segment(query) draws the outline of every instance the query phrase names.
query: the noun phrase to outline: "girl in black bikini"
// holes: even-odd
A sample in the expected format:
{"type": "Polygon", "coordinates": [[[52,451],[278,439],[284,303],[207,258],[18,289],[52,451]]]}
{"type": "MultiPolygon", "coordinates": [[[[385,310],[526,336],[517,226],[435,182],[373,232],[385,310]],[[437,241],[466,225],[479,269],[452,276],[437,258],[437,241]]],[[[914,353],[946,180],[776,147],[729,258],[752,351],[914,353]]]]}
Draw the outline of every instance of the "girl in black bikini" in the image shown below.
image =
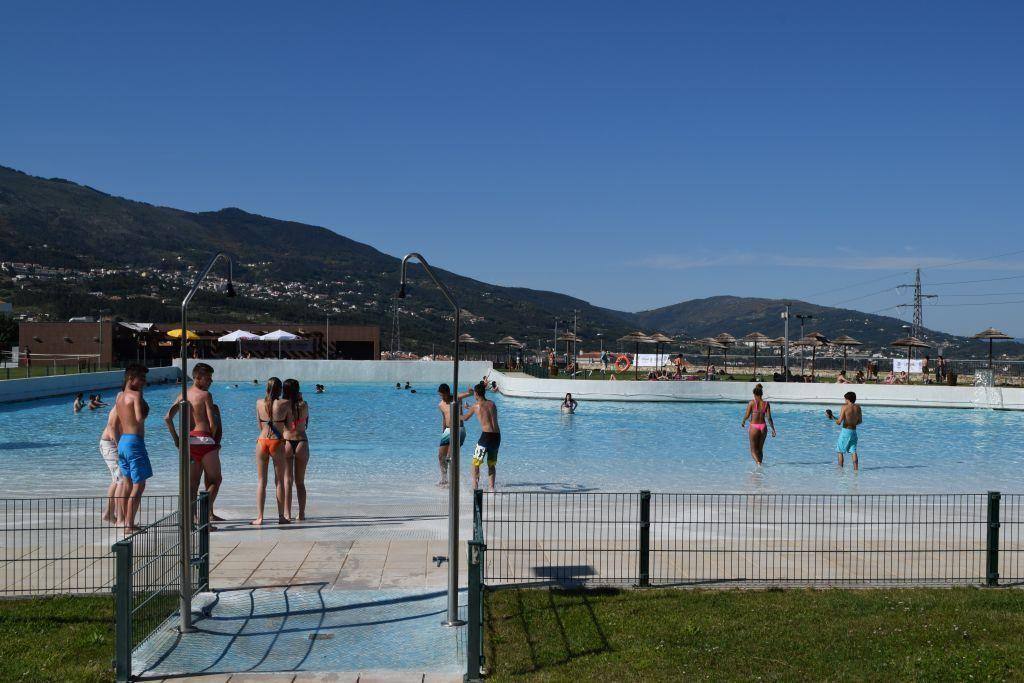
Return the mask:
{"type": "Polygon", "coordinates": [[[286,442],[285,453],[290,482],[285,493],[285,514],[290,517],[292,508],[292,484],[293,482],[298,504],[298,520],[304,520],[307,496],[304,479],[309,457],[308,441],[306,431],[308,426],[309,414],[308,404],[303,400],[298,380],[286,379],[283,384],[283,400],[290,404],[292,417],[292,421],[285,425],[284,436],[286,442]]]}

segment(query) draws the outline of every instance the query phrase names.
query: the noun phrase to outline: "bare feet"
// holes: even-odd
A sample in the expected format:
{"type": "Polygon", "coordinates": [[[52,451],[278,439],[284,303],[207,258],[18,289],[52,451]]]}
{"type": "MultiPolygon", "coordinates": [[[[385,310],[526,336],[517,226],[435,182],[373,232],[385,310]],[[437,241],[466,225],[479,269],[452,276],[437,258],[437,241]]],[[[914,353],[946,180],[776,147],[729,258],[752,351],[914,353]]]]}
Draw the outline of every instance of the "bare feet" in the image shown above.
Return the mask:
{"type": "Polygon", "coordinates": [[[105,514],[101,516],[101,520],[112,524],[117,524],[117,522],[116,518],[111,515],[109,515],[105,514]]]}
{"type": "Polygon", "coordinates": [[[263,523],[263,517],[259,517],[251,522],[250,521],[250,525],[255,526],[261,526],[263,523]]]}
{"type": "Polygon", "coordinates": [[[220,522],[226,521],[225,519],[215,514],[211,514],[211,518],[210,516],[211,521],[215,521],[220,522]]]}
{"type": "Polygon", "coordinates": [[[304,521],[306,519],[305,514],[300,512],[297,518],[299,522],[300,521],[304,521]]]}
{"type": "Polygon", "coordinates": [[[134,526],[130,526],[124,528],[124,534],[126,537],[139,532],[143,530],[139,527],[134,526]]]}
{"type": "Polygon", "coordinates": [[[278,521],[279,524],[290,524],[293,522],[289,518],[281,516],[278,521]]]}

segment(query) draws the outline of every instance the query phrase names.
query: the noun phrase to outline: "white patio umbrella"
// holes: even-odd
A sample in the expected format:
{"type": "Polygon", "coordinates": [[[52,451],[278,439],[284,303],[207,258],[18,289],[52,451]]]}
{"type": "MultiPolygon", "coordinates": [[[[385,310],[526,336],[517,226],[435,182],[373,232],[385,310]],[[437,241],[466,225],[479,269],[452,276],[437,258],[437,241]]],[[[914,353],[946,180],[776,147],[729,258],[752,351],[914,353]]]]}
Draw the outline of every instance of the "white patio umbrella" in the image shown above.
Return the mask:
{"type": "Polygon", "coordinates": [[[261,336],[258,339],[265,341],[278,341],[279,349],[279,359],[281,356],[281,341],[291,341],[299,339],[301,338],[299,336],[283,330],[279,329],[261,336]]]}
{"type": "Polygon", "coordinates": [[[239,329],[218,338],[218,342],[237,342],[239,355],[241,355],[241,341],[246,340],[256,340],[260,339],[260,336],[248,331],[239,329]]]}

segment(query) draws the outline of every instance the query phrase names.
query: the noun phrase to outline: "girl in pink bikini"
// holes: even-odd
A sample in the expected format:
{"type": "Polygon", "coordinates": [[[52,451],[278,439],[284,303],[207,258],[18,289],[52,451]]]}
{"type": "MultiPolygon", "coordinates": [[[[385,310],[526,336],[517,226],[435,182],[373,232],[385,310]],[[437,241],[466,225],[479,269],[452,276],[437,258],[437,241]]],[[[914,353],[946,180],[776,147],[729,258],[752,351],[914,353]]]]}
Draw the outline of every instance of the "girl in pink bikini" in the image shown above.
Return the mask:
{"type": "Polygon", "coordinates": [[[776,432],[771,413],[770,404],[762,399],[763,389],[762,384],[757,384],[753,390],[753,399],[747,405],[745,414],[741,423],[741,427],[745,427],[748,419],[750,422],[748,434],[751,456],[758,465],[762,465],[763,457],[763,450],[767,435],[767,431],[770,426],[772,438],[776,437],[776,432]]]}

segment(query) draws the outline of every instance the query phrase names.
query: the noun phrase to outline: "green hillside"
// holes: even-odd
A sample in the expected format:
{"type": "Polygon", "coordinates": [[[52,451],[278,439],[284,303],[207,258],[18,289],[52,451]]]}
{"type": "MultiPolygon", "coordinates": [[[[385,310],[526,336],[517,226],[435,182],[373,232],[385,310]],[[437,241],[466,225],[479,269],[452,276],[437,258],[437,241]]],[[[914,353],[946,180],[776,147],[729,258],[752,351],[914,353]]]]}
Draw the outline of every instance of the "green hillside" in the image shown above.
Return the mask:
{"type": "MultiPolygon", "coordinates": [[[[317,323],[329,315],[336,324],[380,324],[384,350],[390,346],[400,259],[321,227],[263,217],[235,208],[195,213],[133,201],[61,179],[42,179],[0,165],[0,261],[33,264],[64,271],[18,275],[15,270],[0,271],[0,297],[36,317],[58,320],[80,315],[101,314],[141,321],[173,321],[191,268],[200,266],[218,249],[236,255],[240,297],[231,301],[205,292],[196,298],[193,315],[198,318],[317,323]]],[[[688,301],[653,310],[630,313],[603,308],[560,293],[489,284],[439,270],[466,312],[465,331],[486,342],[511,334],[535,347],[551,339],[555,320],[570,321],[577,310],[582,338],[612,340],[636,328],[698,338],[726,331],[738,337],[756,330],[774,337],[782,334],[783,301],[725,296],[688,301]]],[[[450,308],[419,268],[413,267],[409,297],[400,303],[401,348],[421,352],[450,343],[450,308]]],[[[832,336],[847,333],[875,349],[906,333],[899,319],[793,301],[795,310],[816,316],[807,328],[832,336]]],[[[930,330],[925,335],[936,346],[961,354],[983,354],[985,345],[930,330]]],[[[1020,354],[1020,344],[1001,345],[1000,350],[1020,354]]]]}

